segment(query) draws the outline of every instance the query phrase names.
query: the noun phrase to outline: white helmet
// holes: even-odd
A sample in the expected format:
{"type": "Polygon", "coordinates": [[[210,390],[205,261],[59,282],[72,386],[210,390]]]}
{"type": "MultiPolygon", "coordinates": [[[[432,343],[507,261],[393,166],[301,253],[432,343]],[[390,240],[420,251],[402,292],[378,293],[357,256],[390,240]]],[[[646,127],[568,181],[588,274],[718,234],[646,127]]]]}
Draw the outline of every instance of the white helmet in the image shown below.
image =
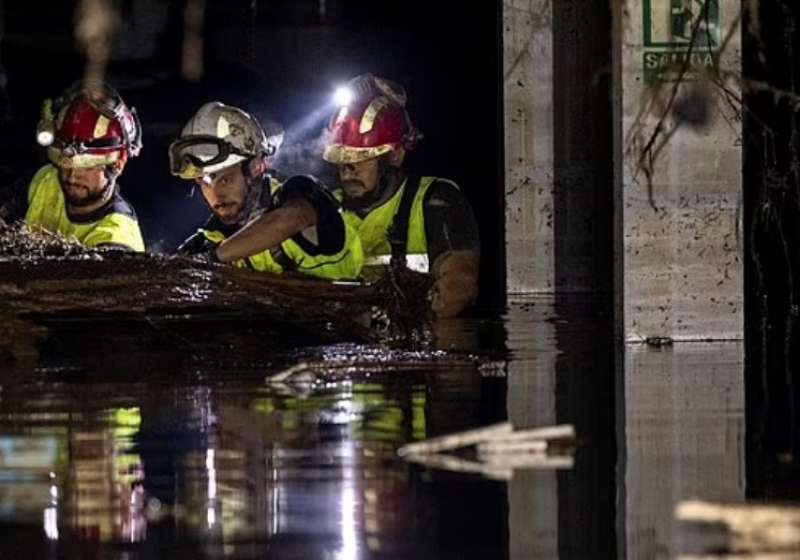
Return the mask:
{"type": "Polygon", "coordinates": [[[192,179],[220,171],[254,157],[271,157],[276,153],[283,140],[283,129],[276,123],[269,123],[267,132],[253,116],[243,110],[217,102],[210,102],[203,105],[184,127],[179,138],[170,145],[169,150],[171,173],[185,179],[192,179]]]}

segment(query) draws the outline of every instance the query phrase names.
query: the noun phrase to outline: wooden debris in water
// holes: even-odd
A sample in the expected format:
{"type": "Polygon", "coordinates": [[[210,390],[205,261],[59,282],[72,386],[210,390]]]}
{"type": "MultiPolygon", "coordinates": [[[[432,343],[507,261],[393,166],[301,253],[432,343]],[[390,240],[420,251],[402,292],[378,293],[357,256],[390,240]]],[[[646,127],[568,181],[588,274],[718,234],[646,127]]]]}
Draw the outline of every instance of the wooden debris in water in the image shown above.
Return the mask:
{"type": "Polygon", "coordinates": [[[444,451],[450,451],[474,445],[480,445],[491,452],[498,452],[504,449],[510,449],[521,444],[530,444],[530,450],[547,451],[550,442],[572,443],[575,438],[574,428],[570,425],[563,425],[550,427],[527,429],[515,431],[509,422],[503,423],[459,433],[430,439],[425,441],[405,445],[398,450],[399,456],[422,453],[436,453],[444,451]]]}
{"type": "MultiPolygon", "coordinates": [[[[699,501],[684,501],[676,507],[675,516],[678,521],[690,523],[695,532],[702,532],[704,527],[718,535],[720,526],[724,528],[723,534],[724,543],[714,542],[712,551],[719,555],[714,558],[778,558],[785,557],[800,558],[800,506],[778,505],[747,503],[715,503],[699,501]]],[[[702,554],[698,556],[680,556],[685,559],[709,557],[702,554]]]]}
{"type": "Polygon", "coordinates": [[[493,442],[497,444],[511,444],[530,441],[539,441],[552,443],[561,441],[570,442],[574,441],[576,436],[573,425],[558,425],[548,427],[525,429],[516,431],[493,442]]]}
{"type": "Polygon", "coordinates": [[[510,434],[513,430],[512,424],[505,422],[486,427],[434,438],[419,442],[408,444],[403,446],[398,449],[398,454],[402,457],[410,455],[428,454],[439,453],[443,451],[450,451],[484,442],[490,440],[495,437],[510,434]]]}
{"type": "Polygon", "coordinates": [[[477,357],[449,354],[438,352],[400,352],[382,348],[379,353],[364,353],[361,349],[358,356],[328,357],[318,360],[303,361],[265,378],[265,383],[272,385],[278,383],[305,383],[311,378],[320,378],[326,381],[341,378],[345,378],[378,371],[382,373],[415,371],[424,370],[428,372],[449,371],[455,368],[471,368],[480,367],[481,362],[477,357]]]}
{"type": "Polygon", "coordinates": [[[553,455],[545,453],[536,453],[525,452],[517,454],[504,454],[485,456],[480,456],[478,458],[486,464],[496,468],[505,468],[513,470],[524,469],[536,469],[555,470],[572,469],[574,465],[574,459],[571,454],[563,455],[553,455]]]}
{"type": "Polygon", "coordinates": [[[407,461],[426,467],[454,472],[478,474],[490,479],[507,481],[512,479],[513,475],[513,469],[500,466],[494,466],[481,462],[445,454],[417,453],[404,456],[407,461]]]}
{"type": "Polygon", "coordinates": [[[510,423],[507,422],[430,439],[425,441],[408,444],[398,449],[398,455],[409,461],[431,467],[462,472],[476,472],[491,478],[509,480],[505,473],[512,473],[516,469],[570,469],[573,465],[572,449],[575,438],[575,431],[571,425],[564,425],[515,431],[510,423]],[[477,460],[470,460],[456,455],[444,453],[458,451],[475,446],[477,460]]]}
{"type": "MultiPolygon", "coordinates": [[[[114,250],[92,250],[59,236],[44,232],[31,233],[23,226],[8,226],[0,223],[0,320],[7,321],[20,318],[120,313],[157,317],[239,312],[274,317],[277,322],[319,333],[333,340],[388,343],[406,347],[427,344],[431,332],[429,325],[430,311],[423,282],[411,274],[379,281],[372,285],[348,283],[344,285],[292,274],[279,275],[196,261],[189,258],[130,253],[114,250]],[[415,279],[407,286],[401,281],[411,278],[415,279]],[[391,297],[396,285],[399,292],[391,297]],[[398,306],[398,298],[406,303],[398,306]]],[[[0,348],[13,344],[0,331],[0,348]]]]}
{"type": "Polygon", "coordinates": [[[507,443],[489,442],[479,443],[477,446],[477,452],[479,456],[485,456],[511,454],[526,453],[546,453],[548,448],[548,443],[543,440],[534,440],[532,441],[526,441],[507,443]]]}

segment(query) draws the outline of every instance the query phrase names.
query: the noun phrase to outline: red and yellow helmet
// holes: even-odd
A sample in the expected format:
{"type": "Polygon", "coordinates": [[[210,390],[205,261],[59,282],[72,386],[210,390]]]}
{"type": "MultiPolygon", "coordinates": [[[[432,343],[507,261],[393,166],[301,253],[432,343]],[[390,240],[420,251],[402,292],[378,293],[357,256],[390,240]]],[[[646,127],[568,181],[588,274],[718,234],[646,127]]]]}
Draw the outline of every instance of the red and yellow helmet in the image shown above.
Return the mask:
{"type": "Polygon", "coordinates": [[[134,109],[127,107],[117,92],[105,84],[82,82],[71,87],[52,103],[46,101],[43,107],[43,119],[44,125],[40,124],[39,138],[51,139],[46,152],[52,163],[59,167],[90,167],[113,164],[138,155],[141,149],[141,127],[134,109]]]}
{"type": "Polygon", "coordinates": [[[400,85],[369,75],[355,79],[357,96],[350,104],[340,107],[333,117],[329,125],[329,140],[322,157],[330,163],[339,164],[355,163],[378,157],[400,146],[412,149],[421,136],[419,132],[413,125],[405,108],[405,93],[400,85]],[[368,87],[364,86],[366,80],[368,87]]]}

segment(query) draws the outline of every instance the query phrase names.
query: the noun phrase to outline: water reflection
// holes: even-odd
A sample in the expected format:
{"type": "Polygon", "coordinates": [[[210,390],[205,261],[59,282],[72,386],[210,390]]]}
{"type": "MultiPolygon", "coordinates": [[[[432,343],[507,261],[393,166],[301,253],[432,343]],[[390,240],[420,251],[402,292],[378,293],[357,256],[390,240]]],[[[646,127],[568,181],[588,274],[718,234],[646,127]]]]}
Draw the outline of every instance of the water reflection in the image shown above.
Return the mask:
{"type": "Polygon", "coordinates": [[[417,366],[392,372],[366,367],[328,377],[318,371],[301,386],[268,384],[264,378],[300,361],[351,355],[387,358],[378,351],[351,346],[266,349],[256,329],[227,325],[224,338],[210,342],[208,352],[162,341],[152,352],[153,332],[143,342],[130,327],[121,335],[107,334],[102,353],[91,351],[72,326],[65,340],[44,342],[38,361],[16,377],[0,374],[0,554],[13,558],[99,557],[150,558],[394,558],[659,558],[681,547],[671,516],[674,503],[688,497],[730,501],[744,498],[744,404],[741,344],[679,346],[659,350],[616,346],[609,313],[590,297],[533,298],[513,302],[503,320],[452,320],[436,325],[442,348],[481,352],[508,365],[485,373],[465,359],[450,368],[417,366]],[[509,483],[409,464],[396,457],[397,446],[412,441],[508,420],[517,428],[573,423],[579,439],[572,470],[516,470],[509,483]]]}
{"type": "Polygon", "coordinates": [[[508,486],[510,541],[510,559],[545,558],[610,558],[616,555],[615,525],[614,520],[616,490],[615,486],[614,389],[614,343],[610,320],[602,302],[586,296],[575,295],[569,298],[538,297],[520,301],[508,311],[508,343],[512,359],[509,365],[508,394],[509,419],[516,427],[570,423],[574,425],[579,439],[573,469],[566,471],[538,472],[517,472],[508,486]]]}
{"type": "Polygon", "coordinates": [[[19,523],[42,520],[44,535],[51,540],[57,540],[67,533],[87,541],[103,541],[114,540],[133,542],[141,540],[146,534],[143,497],[141,485],[142,465],[140,457],[131,451],[131,438],[139,427],[139,409],[112,409],[103,413],[68,414],[14,413],[4,418],[3,424],[28,424],[27,429],[14,432],[7,431],[0,439],[0,501],[3,520],[19,523]]]}
{"type": "MultiPolygon", "coordinates": [[[[501,378],[485,380],[474,366],[463,364],[451,370],[419,368],[396,374],[368,371],[315,385],[309,394],[281,394],[263,383],[265,369],[235,367],[213,375],[205,370],[203,384],[180,384],[181,370],[166,371],[162,383],[108,382],[107,355],[101,371],[88,362],[70,365],[70,383],[61,383],[50,356],[47,369],[28,372],[34,382],[4,384],[0,413],[0,538],[38,527],[41,541],[54,541],[55,549],[15,542],[37,557],[157,555],[165,545],[180,557],[262,556],[266,551],[289,557],[356,559],[377,555],[434,557],[441,536],[433,527],[453,530],[463,518],[490,511],[502,520],[503,498],[494,485],[475,477],[463,481],[408,465],[395,455],[401,443],[468,427],[503,415],[501,391],[486,387],[505,383],[501,378]],[[441,497],[430,491],[454,484],[468,496],[474,488],[479,498],[465,512],[441,521],[440,504],[453,501],[446,490],[441,497]],[[489,483],[493,492],[479,490],[489,483]]],[[[502,536],[500,532],[475,551],[491,549],[502,536]]],[[[122,380],[135,379],[135,371],[121,371],[122,380]]],[[[70,360],[80,355],[72,348],[70,360]]],[[[166,361],[167,368],[181,361],[166,361]]]]}
{"type": "Polygon", "coordinates": [[[685,548],[680,542],[673,518],[674,508],[680,500],[691,498],[732,502],[744,500],[745,481],[744,462],[745,443],[743,345],[737,342],[708,344],[699,343],[678,345],[662,350],[637,346],[628,348],[625,357],[624,424],[620,424],[620,438],[624,438],[624,455],[620,455],[621,479],[620,525],[624,526],[625,544],[628,557],[668,557],[671,553],[685,548]]]}

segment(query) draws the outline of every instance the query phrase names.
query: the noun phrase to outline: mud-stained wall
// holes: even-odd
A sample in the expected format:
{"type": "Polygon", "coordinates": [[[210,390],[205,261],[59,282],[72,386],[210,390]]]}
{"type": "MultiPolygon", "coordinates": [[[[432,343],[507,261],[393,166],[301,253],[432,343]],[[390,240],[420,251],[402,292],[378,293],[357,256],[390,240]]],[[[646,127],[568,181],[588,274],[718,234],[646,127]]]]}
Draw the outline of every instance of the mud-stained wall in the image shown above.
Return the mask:
{"type": "Polygon", "coordinates": [[[741,339],[743,335],[743,244],[741,232],[741,124],[736,105],[741,64],[739,19],[742,5],[738,0],[685,2],[681,9],[668,0],[614,1],[614,38],[616,194],[615,235],[615,293],[620,333],[627,341],[639,341],[652,337],[668,337],[676,340],[741,339]]]}
{"type": "Polygon", "coordinates": [[[553,116],[552,112],[553,72],[552,2],[548,0],[505,0],[503,4],[503,51],[505,158],[505,186],[507,289],[509,293],[553,292],[555,284],[553,201],[553,116]]]}
{"type": "Polygon", "coordinates": [[[610,291],[613,199],[612,179],[610,61],[610,12],[606,3],[583,0],[509,0],[504,3],[504,79],[506,199],[507,285],[509,293],[597,292],[610,291]]]}

